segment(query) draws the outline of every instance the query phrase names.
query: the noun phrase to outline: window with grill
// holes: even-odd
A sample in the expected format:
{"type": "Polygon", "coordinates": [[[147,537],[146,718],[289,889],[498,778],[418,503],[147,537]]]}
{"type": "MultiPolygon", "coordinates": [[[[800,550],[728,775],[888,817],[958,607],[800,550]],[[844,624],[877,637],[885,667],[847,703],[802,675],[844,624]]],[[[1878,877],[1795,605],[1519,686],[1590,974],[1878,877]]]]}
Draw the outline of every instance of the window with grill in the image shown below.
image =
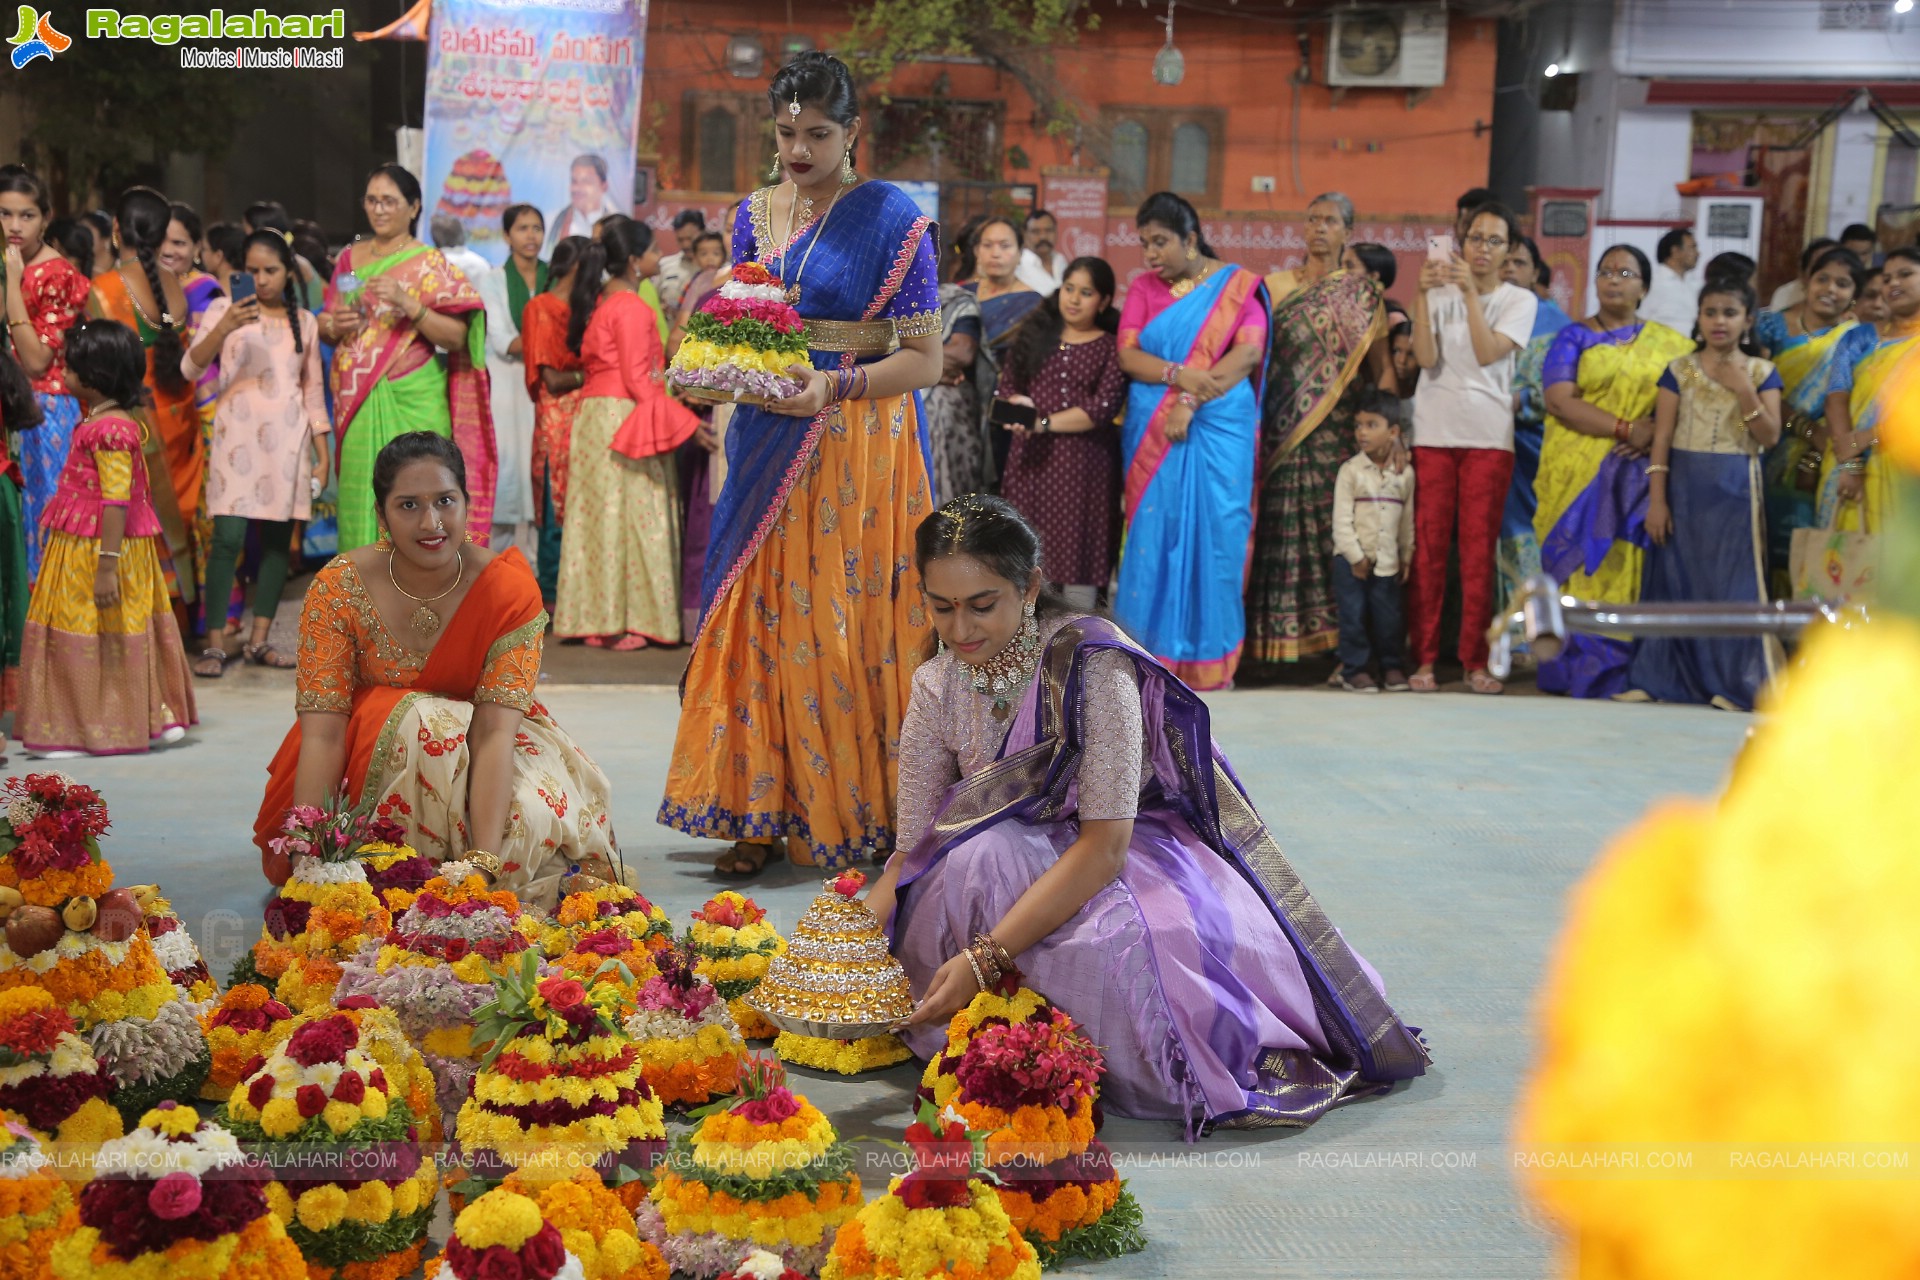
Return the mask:
{"type": "Polygon", "coordinates": [[[765,171],[772,156],[773,144],[764,94],[717,91],[690,91],[683,100],[681,165],[674,181],[687,188],[711,193],[742,194],[763,183],[765,171]]]}
{"type": "Polygon", "coordinates": [[[1203,208],[1220,206],[1225,119],[1223,112],[1203,109],[1170,111],[1156,107],[1111,107],[1103,110],[1108,145],[1105,161],[1112,174],[1110,190],[1117,203],[1135,202],[1155,191],[1172,189],[1203,208]]]}
{"type": "Polygon", "coordinates": [[[878,175],[891,178],[948,181],[999,181],[1002,176],[1002,102],[941,99],[896,98],[869,115],[871,149],[863,146],[861,160],[878,175]]]}
{"type": "Polygon", "coordinates": [[[728,191],[734,189],[738,160],[737,122],[734,113],[725,107],[716,106],[705,109],[699,116],[697,153],[699,189],[705,191],[728,191]]]}

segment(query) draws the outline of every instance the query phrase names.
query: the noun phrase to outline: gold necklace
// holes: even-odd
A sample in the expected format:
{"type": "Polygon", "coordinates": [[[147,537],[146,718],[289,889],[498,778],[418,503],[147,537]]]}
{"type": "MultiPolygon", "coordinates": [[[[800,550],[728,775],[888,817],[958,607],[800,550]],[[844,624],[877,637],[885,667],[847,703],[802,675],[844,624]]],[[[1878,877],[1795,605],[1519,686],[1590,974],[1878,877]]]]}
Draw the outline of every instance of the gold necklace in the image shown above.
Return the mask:
{"type": "Polygon", "coordinates": [[[1005,721],[1010,713],[1013,701],[1022,695],[1038,664],[1041,649],[1037,624],[1032,612],[1028,612],[1019,633],[998,653],[980,664],[961,663],[967,669],[971,686],[975,692],[992,699],[991,714],[996,721],[1005,721]]]}
{"type": "MultiPolygon", "coordinates": [[[[841,193],[846,188],[837,186],[822,217],[792,282],[786,289],[788,303],[798,306],[801,296],[801,280],[814,249],[823,237],[826,226],[841,193]]],[[[783,275],[787,255],[793,241],[795,216],[802,198],[798,185],[794,183],[793,199],[790,205],[787,233],[780,256],[783,275]]]]}
{"type": "Polygon", "coordinates": [[[1171,286],[1170,291],[1175,298],[1183,298],[1213,273],[1217,269],[1218,263],[1210,263],[1206,269],[1198,275],[1182,279],[1171,286]]]}
{"type": "Polygon", "coordinates": [[[389,550],[389,577],[394,588],[418,606],[409,619],[410,627],[424,637],[431,638],[440,630],[443,624],[441,616],[429,606],[458,589],[464,579],[464,551],[456,551],[457,574],[455,583],[446,590],[432,597],[424,598],[413,595],[398,583],[394,570],[394,560],[398,547],[389,550]]]}

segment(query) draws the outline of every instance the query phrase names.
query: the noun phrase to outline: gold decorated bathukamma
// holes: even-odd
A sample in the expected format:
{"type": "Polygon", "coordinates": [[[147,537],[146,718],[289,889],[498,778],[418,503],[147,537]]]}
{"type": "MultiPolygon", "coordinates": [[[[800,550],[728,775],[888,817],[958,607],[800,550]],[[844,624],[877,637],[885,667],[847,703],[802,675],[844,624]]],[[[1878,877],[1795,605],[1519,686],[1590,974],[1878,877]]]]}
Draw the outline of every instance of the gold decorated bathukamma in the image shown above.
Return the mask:
{"type": "Polygon", "coordinates": [[[774,1023],[797,1034],[834,1039],[856,1039],[883,1033],[913,1012],[907,974],[890,952],[879,920],[861,901],[830,888],[814,901],[787,939],[787,952],[775,958],[748,1000],[774,1023]]]}

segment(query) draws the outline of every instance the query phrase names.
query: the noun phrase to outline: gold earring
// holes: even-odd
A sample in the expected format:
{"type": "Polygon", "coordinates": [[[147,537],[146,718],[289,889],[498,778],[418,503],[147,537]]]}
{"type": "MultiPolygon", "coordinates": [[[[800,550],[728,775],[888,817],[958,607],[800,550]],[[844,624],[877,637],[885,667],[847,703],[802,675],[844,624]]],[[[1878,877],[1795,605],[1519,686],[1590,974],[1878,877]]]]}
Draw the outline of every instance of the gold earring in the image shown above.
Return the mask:
{"type": "Polygon", "coordinates": [[[842,185],[851,185],[858,181],[858,176],[853,168],[851,158],[851,149],[843,153],[843,157],[840,180],[842,185]]]}
{"type": "Polygon", "coordinates": [[[770,182],[776,182],[780,179],[782,172],[782,166],[779,149],[777,149],[771,166],[768,172],[767,177],[770,182]]]}

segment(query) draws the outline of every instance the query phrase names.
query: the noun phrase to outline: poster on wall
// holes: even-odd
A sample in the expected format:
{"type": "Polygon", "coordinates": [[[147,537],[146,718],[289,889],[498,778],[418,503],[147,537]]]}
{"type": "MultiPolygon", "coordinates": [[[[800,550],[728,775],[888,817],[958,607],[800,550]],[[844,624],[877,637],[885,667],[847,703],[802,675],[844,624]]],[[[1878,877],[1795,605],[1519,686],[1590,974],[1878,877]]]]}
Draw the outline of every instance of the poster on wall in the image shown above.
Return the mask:
{"type": "Polygon", "coordinates": [[[647,0],[436,0],[432,18],[424,124],[422,239],[429,239],[429,218],[449,214],[464,224],[469,245],[495,265],[509,253],[500,220],[507,207],[528,202],[541,210],[548,230],[542,257],[565,235],[589,235],[594,221],[608,213],[632,213],[647,0]]]}

